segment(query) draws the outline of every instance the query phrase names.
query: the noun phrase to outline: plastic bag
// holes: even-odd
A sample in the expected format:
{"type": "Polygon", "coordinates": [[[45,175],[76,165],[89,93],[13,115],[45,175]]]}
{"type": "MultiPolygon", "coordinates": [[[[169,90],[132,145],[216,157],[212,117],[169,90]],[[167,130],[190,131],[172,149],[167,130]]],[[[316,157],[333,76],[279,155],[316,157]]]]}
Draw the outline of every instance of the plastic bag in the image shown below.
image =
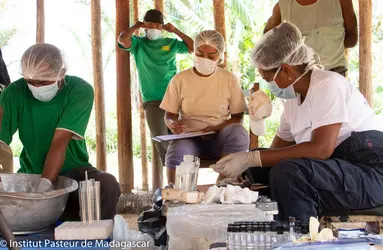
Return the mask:
{"type": "Polygon", "coordinates": [[[156,246],[162,246],[160,245],[166,246],[167,242],[166,222],[166,218],[167,217],[163,216],[162,209],[163,209],[162,204],[163,201],[161,195],[161,191],[160,189],[155,192],[153,199],[154,203],[152,209],[141,213],[138,219],[138,224],[140,232],[145,233],[151,236],[154,240],[156,246]]]}
{"type": "Polygon", "coordinates": [[[130,243],[139,242],[150,242],[149,247],[145,248],[139,247],[141,248],[128,248],[130,247],[124,249],[154,249],[154,242],[151,236],[147,234],[144,234],[138,231],[130,230],[128,225],[125,221],[123,217],[120,215],[115,215],[114,219],[113,240],[120,242],[132,242],[130,243]]]}

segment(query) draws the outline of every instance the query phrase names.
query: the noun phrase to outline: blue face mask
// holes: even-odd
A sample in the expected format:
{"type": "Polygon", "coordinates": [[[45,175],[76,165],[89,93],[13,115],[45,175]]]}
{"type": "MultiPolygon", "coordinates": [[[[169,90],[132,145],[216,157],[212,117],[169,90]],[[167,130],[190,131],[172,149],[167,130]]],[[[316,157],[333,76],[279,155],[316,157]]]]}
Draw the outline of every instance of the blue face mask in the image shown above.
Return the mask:
{"type": "Polygon", "coordinates": [[[310,71],[308,69],[290,85],[286,88],[283,89],[278,86],[275,81],[276,77],[280,71],[281,67],[279,67],[273,78],[273,81],[269,82],[268,81],[268,86],[271,93],[275,96],[282,99],[291,99],[296,98],[296,94],[293,85],[297,82],[306,74],[310,71]]]}

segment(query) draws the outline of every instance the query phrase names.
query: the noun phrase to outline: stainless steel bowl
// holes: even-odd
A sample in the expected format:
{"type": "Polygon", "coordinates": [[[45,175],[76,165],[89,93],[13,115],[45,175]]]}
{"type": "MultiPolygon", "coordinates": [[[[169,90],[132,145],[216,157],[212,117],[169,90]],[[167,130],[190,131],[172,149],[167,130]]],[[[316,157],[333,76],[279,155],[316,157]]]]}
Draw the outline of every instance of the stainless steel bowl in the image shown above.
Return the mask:
{"type": "Polygon", "coordinates": [[[38,232],[56,223],[65,209],[69,193],[70,193],[78,189],[78,184],[75,180],[65,177],[59,176],[53,187],[53,191],[42,193],[32,193],[30,189],[38,184],[41,175],[21,174],[0,174],[1,180],[3,184],[5,191],[10,190],[13,192],[0,192],[0,208],[9,226],[14,234],[19,234],[33,232],[38,232]]]}

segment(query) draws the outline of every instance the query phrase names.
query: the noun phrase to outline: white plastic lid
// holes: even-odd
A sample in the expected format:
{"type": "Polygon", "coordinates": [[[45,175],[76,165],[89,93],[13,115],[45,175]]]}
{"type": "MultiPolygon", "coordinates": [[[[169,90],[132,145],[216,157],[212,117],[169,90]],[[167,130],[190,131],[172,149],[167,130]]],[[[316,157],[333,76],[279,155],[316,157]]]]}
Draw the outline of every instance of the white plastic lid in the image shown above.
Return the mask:
{"type": "Polygon", "coordinates": [[[186,162],[190,163],[194,162],[194,156],[192,155],[184,155],[183,157],[183,161],[186,162]]]}

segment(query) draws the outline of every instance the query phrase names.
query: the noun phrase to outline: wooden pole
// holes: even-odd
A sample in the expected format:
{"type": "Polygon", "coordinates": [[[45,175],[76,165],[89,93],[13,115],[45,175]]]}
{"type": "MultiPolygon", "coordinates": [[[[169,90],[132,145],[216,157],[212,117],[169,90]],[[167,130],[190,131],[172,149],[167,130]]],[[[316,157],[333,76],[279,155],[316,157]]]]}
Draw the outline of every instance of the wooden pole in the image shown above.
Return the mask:
{"type": "MultiPolygon", "coordinates": [[[[214,11],[215,29],[219,32],[221,33],[225,40],[226,42],[226,35],[225,16],[225,5],[224,0],[213,0],[214,11]]],[[[227,64],[227,52],[225,52],[224,59],[224,61],[222,65],[223,68],[226,68],[227,64]]]]}
{"type": "Polygon", "coordinates": [[[162,14],[164,14],[164,0],[154,0],[154,4],[155,8],[156,9],[160,11],[161,11],[162,14]]]}
{"type": "MultiPolygon", "coordinates": [[[[118,44],[116,43],[116,62],[117,84],[117,111],[118,133],[118,153],[119,175],[119,180],[122,193],[130,193],[134,185],[134,172],[133,165],[132,142],[132,131],[131,102],[130,59],[130,55],[129,53],[118,48],[118,44]]],[[[120,33],[125,29],[129,28],[130,9],[129,8],[129,0],[116,0],[116,41],[120,33]]]]}
{"type": "MultiPolygon", "coordinates": [[[[140,142],[141,154],[142,176],[142,189],[147,192],[149,187],[148,182],[148,167],[147,152],[146,131],[146,121],[141,94],[139,90],[139,84],[137,79],[135,76],[135,83],[137,87],[138,99],[139,103],[140,125],[140,142]]],[[[139,19],[139,15],[138,0],[133,0],[134,22],[136,23],[139,19]]],[[[138,29],[135,33],[136,37],[140,34],[138,29]]],[[[135,72],[134,73],[136,76],[136,67],[134,67],[135,72]]]]}
{"type": "Polygon", "coordinates": [[[345,49],[344,54],[346,62],[346,66],[348,70],[347,71],[345,75],[346,78],[348,78],[349,69],[350,55],[350,51],[349,49],[345,49]]]}
{"type": "MultiPolygon", "coordinates": [[[[251,129],[249,130],[250,132],[250,149],[255,149],[259,147],[258,136],[254,135],[251,131],[251,129]]],[[[254,85],[252,91],[253,92],[255,92],[259,90],[259,83],[254,83],[254,85]]]]}
{"type": "MultiPolygon", "coordinates": [[[[163,173],[163,167],[160,158],[153,141],[152,142],[152,186],[153,190],[155,190],[162,187],[163,173]]],[[[164,14],[164,0],[154,0],[154,4],[155,8],[156,9],[160,11],[164,14]]]]}
{"type": "Polygon", "coordinates": [[[367,101],[372,108],[373,104],[373,97],[372,74],[372,52],[371,48],[372,42],[372,0],[359,0],[359,15],[360,13],[359,22],[360,22],[359,27],[360,38],[359,39],[359,88],[361,92],[365,97],[367,101]]]}
{"type": "Polygon", "coordinates": [[[105,112],[104,86],[103,77],[102,48],[101,21],[101,9],[100,0],[91,0],[91,24],[92,50],[93,72],[93,77],[95,93],[96,138],[96,146],[97,166],[98,170],[107,171],[106,137],[105,112]]]}
{"type": "Polygon", "coordinates": [[[36,19],[36,43],[44,43],[45,37],[45,21],[44,4],[44,0],[37,0],[37,4],[36,19]]]}

